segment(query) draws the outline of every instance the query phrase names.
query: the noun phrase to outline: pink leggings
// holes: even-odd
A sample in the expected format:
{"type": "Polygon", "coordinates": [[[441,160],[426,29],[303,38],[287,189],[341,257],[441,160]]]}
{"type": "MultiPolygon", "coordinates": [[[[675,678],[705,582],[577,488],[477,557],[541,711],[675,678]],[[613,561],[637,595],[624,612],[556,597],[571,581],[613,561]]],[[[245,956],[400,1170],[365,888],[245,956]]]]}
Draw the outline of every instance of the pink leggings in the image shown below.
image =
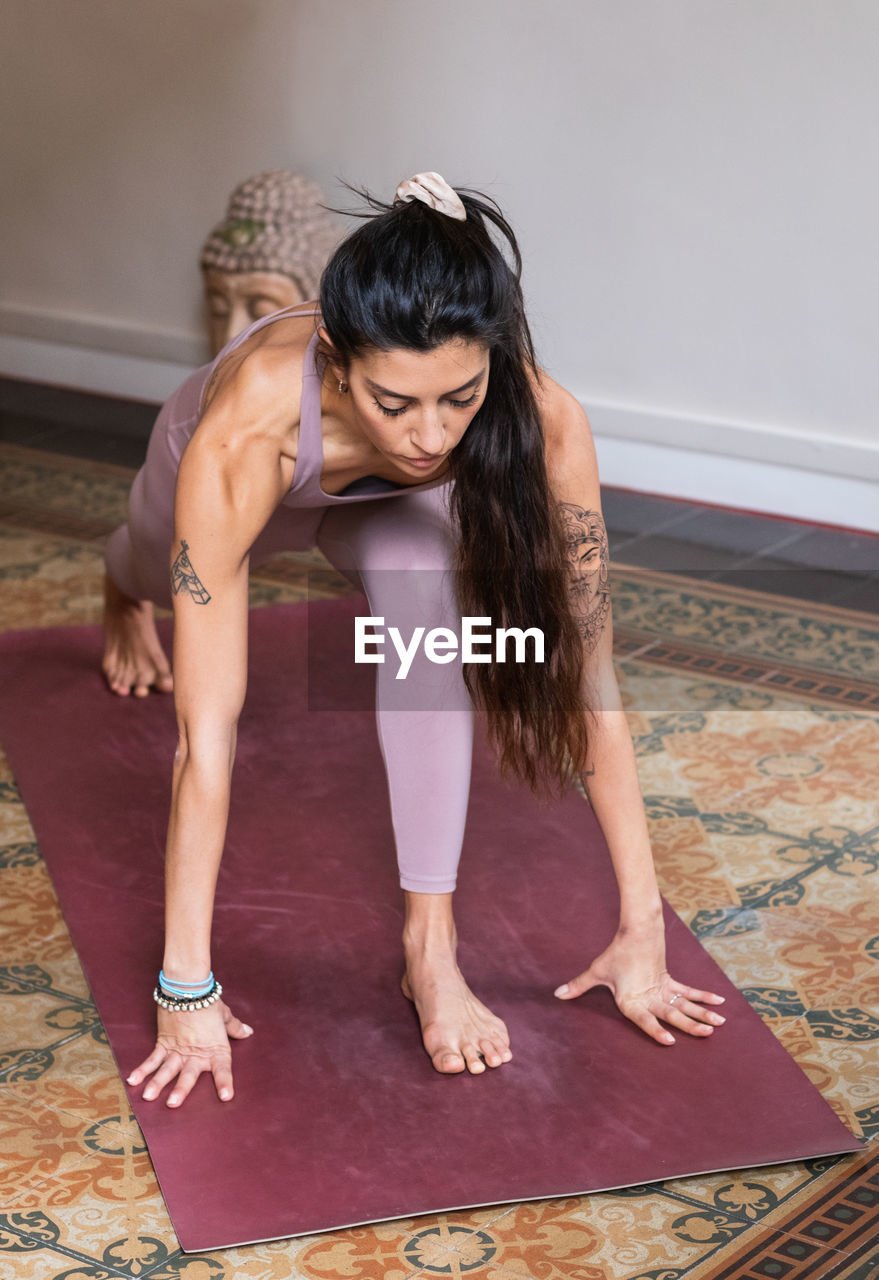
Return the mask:
{"type": "MultiPolygon", "coordinates": [[[[460,660],[441,665],[428,661],[420,648],[404,681],[396,680],[398,662],[391,643],[385,641],[386,662],[377,665],[376,706],[378,736],[387,775],[401,887],[430,894],[454,890],[468,804],[473,730],[473,707],[461,675],[460,660]]],[[[396,625],[407,642],[417,627],[447,627],[459,634],[459,619],[449,567],[451,547],[449,525],[444,505],[446,486],[394,498],[334,507],[325,513],[316,542],[329,561],[358,584],[367,598],[372,616],[385,617],[385,630],[396,625]]]]}
{"type": "MultiPolygon", "coordinates": [[[[386,771],[401,887],[419,892],[442,893],[454,890],[468,804],[473,730],[473,707],[462,678],[460,659],[442,665],[427,661],[421,648],[404,682],[396,680],[397,659],[389,639],[385,641],[386,662],[377,666],[376,706],[378,737],[386,771]]],[[[385,618],[385,630],[395,625],[407,641],[416,627],[446,627],[461,634],[451,572],[452,532],[447,508],[448,485],[416,492],[343,503],[309,511],[280,507],[252,549],[251,561],[254,565],[283,549],[303,550],[316,544],[330,562],[366,594],[371,615],[385,618]]],[[[170,602],[168,586],[176,449],[168,451],[170,430],[153,432],[147,462],[132,488],[129,523],[112,534],[107,549],[107,571],[123,592],[167,606],[170,602]]]]}

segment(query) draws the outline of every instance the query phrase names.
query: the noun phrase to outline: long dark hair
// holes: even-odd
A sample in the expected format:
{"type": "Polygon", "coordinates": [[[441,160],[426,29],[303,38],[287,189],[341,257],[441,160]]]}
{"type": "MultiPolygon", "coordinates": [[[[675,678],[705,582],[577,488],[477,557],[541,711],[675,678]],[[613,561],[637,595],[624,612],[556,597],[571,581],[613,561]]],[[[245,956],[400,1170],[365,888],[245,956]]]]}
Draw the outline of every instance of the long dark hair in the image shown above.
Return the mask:
{"type": "Polygon", "coordinates": [[[464,681],[475,704],[484,710],[502,775],[516,775],[539,794],[556,793],[586,769],[588,708],[583,689],[583,640],[571,611],[565,538],[545,467],[543,431],[531,379],[540,381],[521,291],[521,255],[514,233],[495,201],[477,190],[456,189],[467,213],[466,221],[451,218],[416,200],[391,206],[357,187],[349,187],[370,206],[362,223],[334,252],[321,277],[320,306],[323,322],[343,366],[369,349],[429,351],[456,338],[477,341],[490,350],[490,372],[484,401],[450,455],[451,511],[458,530],[455,561],[457,597],[462,615],[491,617],[493,627],[537,627],[544,633],[545,663],[493,662],[463,665],[464,681]],[[510,261],[491,235],[492,227],[506,244],[510,261]]]}

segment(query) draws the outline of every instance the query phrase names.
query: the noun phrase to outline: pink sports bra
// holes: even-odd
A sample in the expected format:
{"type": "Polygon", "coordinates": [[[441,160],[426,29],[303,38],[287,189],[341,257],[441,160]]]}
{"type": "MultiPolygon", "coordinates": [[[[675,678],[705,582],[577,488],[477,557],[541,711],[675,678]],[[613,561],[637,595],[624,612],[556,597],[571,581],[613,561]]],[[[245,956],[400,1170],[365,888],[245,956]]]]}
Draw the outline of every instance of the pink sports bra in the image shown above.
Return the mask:
{"type": "MultiPolygon", "coordinates": [[[[321,488],[320,481],[323,464],[323,440],[321,424],[321,398],[322,376],[316,361],[318,334],[316,330],[307,346],[304,357],[298,446],[293,481],[281,504],[300,507],[316,507],[380,496],[397,496],[404,493],[434,488],[451,482],[448,474],[412,485],[400,484],[369,474],[353,481],[339,494],[328,494],[321,488]]],[[[257,330],[291,314],[319,316],[319,310],[301,311],[288,307],[256,321],[224,347],[209,367],[211,373],[226,356],[257,330]]]]}

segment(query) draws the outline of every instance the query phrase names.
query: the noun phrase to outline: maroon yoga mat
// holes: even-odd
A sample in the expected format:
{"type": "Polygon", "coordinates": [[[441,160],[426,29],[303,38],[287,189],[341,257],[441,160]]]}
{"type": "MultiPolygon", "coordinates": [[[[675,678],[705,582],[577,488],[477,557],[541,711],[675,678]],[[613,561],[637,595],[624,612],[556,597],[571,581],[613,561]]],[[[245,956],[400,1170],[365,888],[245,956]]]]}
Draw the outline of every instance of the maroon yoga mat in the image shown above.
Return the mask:
{"type": "MultiPolygon", "coordinates": [[[[456,901],[461,966],[475,990],[510,1026],[515,1058],[481,1076],[438,1074],[421,1046],[415,1010],[400,992],[402,914],[383,770],[372,712],[307,710],[305,645],[311,643],[312,706],[321,705],[320,681],[373,682],[375,669],[343,662],[355,612],[366,612],[361,597],[258,610],[251,617],[251,678],[240,731],[232,810],[215,914],[214,965],[231,1006],[257,1033],[233,1047],[237,1097],[223,1105],[205,1076],[179,1111],[130,1093],[182,1248],[198,1251],[461,1207],[583,1193],[687,1175],[856,1150],[860,1145],[668,906],[669,967],[685,982],[725,994],[727,1024],[706,1041],[680,1035],[674,1048],[659,1047],[620,1015],[605,988],[562,1003],[551,992],[604,948],[614,930],[618,900],[606,846],[591,809],[577,794],[542,809],[525,789],[501,784],[485,740],[477,736],[468,825],[456,901]]],[[[117,699],[105,692],[99,670],[99,630],[90,627],[11,633],[0,638],[0,729],[73,938],[123,1076],[152,1049],[154,1029],[153,987],[162,952],[162,856],[175,728],[171,698],[117,699]]]]}

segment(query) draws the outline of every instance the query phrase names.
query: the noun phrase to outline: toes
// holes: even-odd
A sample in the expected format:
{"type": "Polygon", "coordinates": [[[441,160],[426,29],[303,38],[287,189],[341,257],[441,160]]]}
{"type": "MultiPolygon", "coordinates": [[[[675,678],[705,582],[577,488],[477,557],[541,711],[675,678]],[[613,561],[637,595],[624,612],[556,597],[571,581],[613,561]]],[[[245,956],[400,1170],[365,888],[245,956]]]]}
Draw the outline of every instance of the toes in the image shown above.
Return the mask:
{"type": "Polygon", "coordinates": [[[480,1042],[480,1047],[489,1065],[494,1066],[511,1060],[513,1055],[509,1043],[509,1038],[506,1026],[501,1020],[496,1020],[497,1025],[492,1027],[480,1042]]]}
{"type": "Polygon", "coordinates": [[[476,1074],[483,1073],[486,1069],[485,1063],[483,1062],[479,1048],[471,1042],[462,1046],[462,1053],[466,1062],[468,1071],[476,1074]]]}
{"type": "Polygon", "coordinates": [[[134,667],[127,665],[116,666],[113,674],[109,677],[111,690],[120,696],[129,696],[135,687],[144,684],[141,675],[134,667]]]}
{"type": "Polygon", "coordinates": [[[136,670],[131,677],[130,683],[134,686],[133,691],[136,697],[149,697],[150,689],[154,688],[162,692],[170,692],[172,685],[170,672],[161,673],[155,669],[147,669],[136,670]]]}
{"type": "Polygon", "coordinates": [[[102,664],[102,669],[108,686],[112,692],[120,696],[133,695],[140,698],[147,697],[152,688],[165,694],[173,691],[173,678],[167,658],[157,638],[144,637],[135,626],[134,631],[123,629],[122,639],[109,635],[102,664]]]}
{"type": "Polygon", "coordinates": [[[479,1044],[482,1055],[487,1065],[491,1067],[497,1067],[504,1061],[502,1048],[491,1040],[483,1039],[479,1044]]]}
{"type": "Polygon", "coordinates": [[[465,1061],[461,1054],[447,1049],[439,1051],[433,1055],[432,1061],[436,1069],[443,1073],[458,1073],[463,1071],[466,1067],[465,1061]]]}
{"type": "Polygon", "coordinates": [[[495,1048],[504,1062],[511,1060],[513,1055],[509,1043],[506,1027],[502,1027],[501,1033],[494,1036],[493,1043],[495,1048]]]}
{"type": "Polygon", "coordinates": [[[130,683],[125,681],[125,670],[114,660],[107,658],[103,664],[102,669],[107,685],[112,692],[123,697],[129,693],[130,683]]]}
{"type": "Polygon", "coordinates": [[[156,690],[163,692],[170,692],[172,687],[172,674],[164,652],[159,648],[151,648],[148,657],[148,664],[145,669],[149,672],[149,679],[147,683],[151,684],[156,690]]]}

